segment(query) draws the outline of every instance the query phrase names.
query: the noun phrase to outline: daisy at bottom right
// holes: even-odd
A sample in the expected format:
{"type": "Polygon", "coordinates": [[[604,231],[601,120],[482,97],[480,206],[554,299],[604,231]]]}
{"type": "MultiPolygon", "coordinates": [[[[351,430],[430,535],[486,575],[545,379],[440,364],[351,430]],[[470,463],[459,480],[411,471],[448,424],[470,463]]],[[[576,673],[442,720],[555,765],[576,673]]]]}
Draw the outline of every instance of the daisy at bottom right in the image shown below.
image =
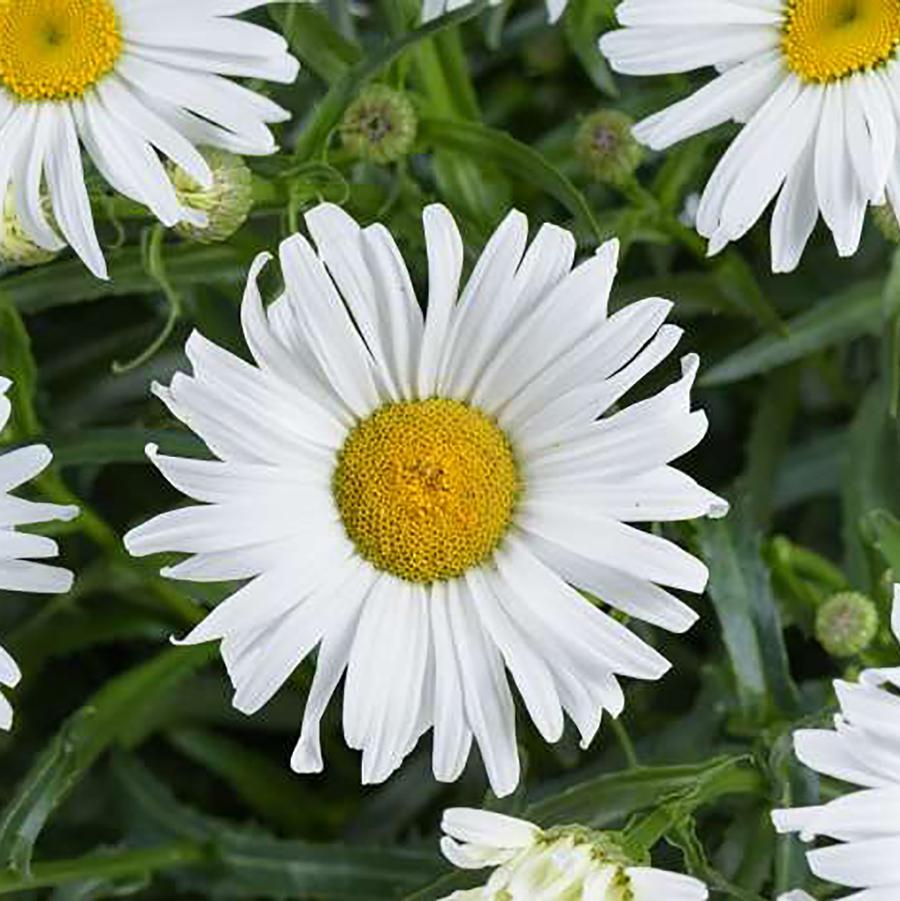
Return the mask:
{"type": "Polygon", "coordinates": [[[633,849],[629,849],[619,833],[599,832],[579,826],[562,826],[544,830],[531,822],[494,812],[469,808],[452,808],[443,815],[441,849],[447,859],[459,868],[469,870],[495,868],[481,887],[453,892],[441,901],[611,901],[705,901],[709,893],[703,882],[690,876],[650,867],[647,860],[636,859],[633,849]]]}
{"type": "MultiPolygon", "coordinates": [[[[900,896],[900,666],[865,670],[856,682],[835,681],[835,687],[840,707],[833,730],[805,729],[794,733],[795,754],[803,764],[822,774],[859,788],[822,805],[773,811],[773,822],[780,833],[799,833],[804,842],[826,837],[834,843],[809,851],[807,857],[811,870],[818,878],[856,891],[842,898],[855,901],[896,901],[900,896]]],[[[900,585],[894,587],[893,633],[900,642],[900,585]]]]}

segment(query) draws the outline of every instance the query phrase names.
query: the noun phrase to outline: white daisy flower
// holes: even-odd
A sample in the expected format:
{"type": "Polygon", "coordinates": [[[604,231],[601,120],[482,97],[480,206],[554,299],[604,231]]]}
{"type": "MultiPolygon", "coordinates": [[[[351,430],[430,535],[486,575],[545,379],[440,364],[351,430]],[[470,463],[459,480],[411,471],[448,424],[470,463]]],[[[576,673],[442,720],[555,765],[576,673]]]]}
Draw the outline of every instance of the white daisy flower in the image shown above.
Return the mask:
{"type": "Polygon", "coordinates": [[[900,5],[894,0],[624,0],[616,11],[623,29],[603,35],[600,46],[616,70],[629,75],[653,75],[713,67],[719,72],[711,82],[686,99],[646,119],[635,128],[637,138],[654,149],[663,149],[688,137],[731,120],[746,124],[717,166],[703,194],[697,217],[697,230],[709,239],[711,254],[745,234],[777,196],[771,226],[772,267],[778,273],[796,268],[820,212],[842,256],[851,256],[858,248],[867,204],[900,203],[900,161],[897,137],[900,114],[900,70],[895,57],[900,38],[900,5]]]}
{"type": "MultiPolygon", "coordinates": [[[[805,842],[823,836],[838,842],[809,852],[807,858],[811,869],[821,879],[854,889],[869,890],[845,897],[885,901],[900,897],[900,696],[900,668],[864,670],[857,683],[834,682],[841,711],[835,718],[835,730],[800,730],[794,733],[795,752],[802,763],[821,774],[861,788],[820,806],[773,811],[773,820],[779,832],[797,832],[805,842]]],[[[900,585],[894,589],[893,632],[900,641],[900,585]]]]}
{"type": "Polygon", "coordinates": [[[652,398],[617,410],[626,393],[676,347],[682,330],[662,323],[673,305],[655,297],[606,314],[618,248],[614,241],[574,269],[575,239],[565,230],[545,224],[527,251],[527,219],[513,211],[492,236],[458,300],[464,246],[448,210],[434,205],[423,212],[429,267],[428,312],[424,318],[399,249],[383,225],[362,229],[336,206],[324,203],[305,216],[316,250],[299,234],[279,248],[286,293],[266,311],[256,283],[268,255],[253,263],[241,316],[254,367],[194,333],[186,347],[194,372],[155,390],[174,414],[201,436],[220,463],[149,455],[164,476],[201,505],[164,513],[125,537],[131,553],[184,552],[194,556],[163,573],[190,580],[250,579],[185,638],[187,644],[218,640],[236,690],[234,705],[248,714],[261,708],[318,644],[318,664],[292,766],[301,773],[322,769],[318,722],[345,669],[344,730],[349,746],[362,750],[364,782],[387,779],[427,729],[434,727],[434,773],[443,782],[457,779],[476,740],[496,794],[509,794],[519,781],[514,704],[506,674],[508,668],[540,733],[551,743],[560,738],[567,712],[589,745],[604,709],[618,716],[624,702],[616,675],[657,680],[668,668],[667,660],[571,586],[585,589],[625,613],[677,632],[690,628],[697,614],[659,584],[700,593],[707,582],[707,567],[674,544],[629,524],[725,513],[725,503],[668,464],[702,440],[707,418],[689,407],[698,358],[686,356],[681,379],[652,398]]]}
{"type": "MultiPolygon", "coordinates": [[[[422,18],[425,23],[445,14],[469,5],[474,0],[423,0],[422,9],[422,18]]],[[[549,21],[553,24],[559,20],[566,8],[568,0],[546,0],[546,5],[549,21]]],[[[494,6],[500,5],[504,0],[489,0],[489,5],[494,6]]]]}
{"type": "Polygon", "coordinates": [[[221,76],[246,76],[284,82],[294,81],[298,67],[280,35],[230,16],[264,4],[260,0],[17,0],[0,3],[0,198],[13,186],[17,217],[34,243],[51,252],[70,244],[97,277],[107,277],[105,261],[96,236],[82,166],[79,143],[87,150],[98,170],[114,189],[147,207],[168,227],[185,220],[203,226],[203,216],[180,203],[159,154],[165,155],[203,186],[210,187],[213,176],[197,145],[210,145],[243,154],[269,154],[276,148],[267,124],[287,120],[290,115],[275,103],[221,76]],[[53,217],[48,216],[41,194],[48,193],[53,217]]]}
{"type": "MultiPolygon", "coordinates": [[[[78,515],[78,508],[31,502],[12,496],[11,492],[44,470],[51,460],[51,453],[45,445],[18,448],[0,455],[0,591],[21,591],[37,593],[63,593],[71,589],[73,574],[67,570],[33,561],[58,556],[58,543],[47,537],[19,532],[16,527],[56,520],[69,521],[78,515]]],[[[20,681],[21,673],[13,658],[0,646],[0,685],[14,687],[20,681]]],[[[6,427],[11,411],[10,403],[5,395],[13,383],[0,376],[0,433],[6,427]]],[[[9,730],[14,712],[9,702],[0,692],[0,729],[9,730]]]]}
{"type": "Polygon", "coordinates": [[[459,808],[445,811],[441,828],[446,834],[441,842],[442,851],[449,861],[459,868],[473,870],[495,868],[485,885],[474,889],[454,892],[441,901],[534,901],[538,899],[582,899],[590,901],[702,901],[708,897],[707,887],[695,878],[650,867],[646,861],[633,861],[625,851],[618,834],[596,832],[578,826],[559,827],[544,831],[527,821],[479,809],[459,808]]]}

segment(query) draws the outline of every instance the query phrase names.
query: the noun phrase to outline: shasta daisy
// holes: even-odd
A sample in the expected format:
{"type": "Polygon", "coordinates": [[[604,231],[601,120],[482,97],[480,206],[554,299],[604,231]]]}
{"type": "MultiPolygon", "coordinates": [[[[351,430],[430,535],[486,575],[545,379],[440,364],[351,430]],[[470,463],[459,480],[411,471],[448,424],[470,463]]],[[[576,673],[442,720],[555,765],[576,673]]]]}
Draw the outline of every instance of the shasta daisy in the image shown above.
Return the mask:
{"type": "Polygon", "coordinates": [[[197,146],[206,145],[244,154],[269,154],[276,148],[267,124],[286,120],[290,115],[272,101],[222,76],[243,76],[291,83],[298,69],[281,35],[231,16],[264,4],[259,0],[31,0],[0,0],[0,202],[12,190],[18,219],[34,243],[50,252],[70,244],[96,276],[106,278],[107,269],[94,227],[79,145],[83,145],[99,172],[114,189],[149,208],[158,219],[169,227],[184,220],[202,226],[203,217],[180,202],[159,154],[169,158],[203,186],[211,186],[212,174],[197,146]],[[50,212],[41,196],[48,192],[50,212]]]}
{"type": "Polygon", "coordinates": [[[637,138],[654,149],[664,149],[688,137],[734,119],[744,127],[719,162],[704,191],[697,214],[697,230],[709,240],[711,254],[743,235],[775,200],[771,224],[772,268],[779,273],[795,269],[820,214],[832,233],[839,255],[849,256],[857,251],[867,205],[900,204],[900,72],[895,54],[900,43],[900,4],[895,0],[624,0],[616,11],[623,28],[603,35],[600,46],[616,70],[629,75],[653,75],[713,67],[717,75],[691,96],[644,120],[636,127],[637,138]]]}
{"type": "Polygon", "coordinates": [[[474,889],[454,892],[442,901],[534,901],[538,899],[571,899],[577,901],[704,901],[710,893],[702,882],[692,877],[651,867],[646,862],[631,859],[617,834],[597,832],[578,826],[553,828],[545,831],[527,821],[493,812],[467,808],[457,808],[445,811],[442,824],[445,835],[441,843],[442,851],[451,863],[466,870],[494,869],[485,885],[474,889]]]}
{"type": "Polygon", "coordinates": [[[256,282],[268,256],[254,262],[243,303],[242,325],[255,365],[248,364],[195,333],[186,344],[194,375],[179,374],[155,393],[208,444],[218,461],[165,457],[151,446],[149,456],[173,484],[200,504],[160,515],[125,537],[131,553],[183,552],[193,556],[164,572],[175,579],[250,580],[185,637],[188,644],[220,639],[239,709],[250,714],[266,703],[316,645],[319,659],[292,765],[298,772],[322,769],[318,722],[344,671],[344,730],[349,745],[363,751],[363,781],[382,781],[397,767],[427,729],[434,728],[434,773],[440,781],[458,778],[475,739],[497,795],[511,793],[519,779],[514,703],[505,671],[509,670],[538,729],[549,742],[560,738],[565,711],[590,743],[604,709],[617,716],[624,702],[617,675],[656,680],[669,668],[665,658],[575,589],[581,587],[622,612],[674,631],[689,629],[696,614],[660,584],[699,593],[708,579],[705,565],[664,538],[633,528],[632,522],[678,520],[725,512],[725,503],[668,464],[702,440],[708,420],[689,405],[698,359],[686,356],[681,379],[646,401],[619,408],[630,388],[674,350],[682,330],[664,323],[672,303],[655,297],[607,312],[618,247],[613,241],[576,267],[574,236],[555,225],[543,225],[529,248],[526,217],[511,212],[489,241],[462,292],[463,245],[448,210],[434,205],[423,212],[429,269],[427,315],[423,315],[401,253],[383,225],[362,228],[338,207],[324,203],[305,216],[312,242],[297,234],[279,248],[286,292],[266,310],[256,282]]]}
{"type": "MultiPolygon", "coordinates": [[[[807,857],[811,870],[823,880],[864,892],[844,897],[878,900],[900,897],[900,755],[900,667],[865,670],[856,682],[836,681],[835,686],[840,707],[833,730],[805,729],[794,733],[795,752],[802,763],[819,773],[858,788],[818,806],[774,811],[774,824],[780,832],[797,832],[807,842],[821,836],[837,842],[808,852],[807,857]]],[[[900,642],[900,585],[894,588],[893,632],[900,642]]]]}
{"type": "MultiPolygon", "coordinates": [[[[57,520],[70,520],[78,514],[78,508],[28,501],[9,494],[44,470],[51,460],[51,453],[45,445],[36,445],[14,449],[0,455],[0,591],[20,591],[38,593],[60,593],[69,591],[74,577],[68,570],[35,561],[58,556],[57,542],[48,537],[20,532],[17,527],[57,520]]],[[[21,678],[19,668],[10,654],[0,647],[0,685],[14,687],[21,678]]],[[[12,407],[6,395],[12,383],[0,376],[0,433],[7,426],[12,407]]],[[[0,693],[0,729],[10,729],[13,713],[10,702],[0,693]]]]}

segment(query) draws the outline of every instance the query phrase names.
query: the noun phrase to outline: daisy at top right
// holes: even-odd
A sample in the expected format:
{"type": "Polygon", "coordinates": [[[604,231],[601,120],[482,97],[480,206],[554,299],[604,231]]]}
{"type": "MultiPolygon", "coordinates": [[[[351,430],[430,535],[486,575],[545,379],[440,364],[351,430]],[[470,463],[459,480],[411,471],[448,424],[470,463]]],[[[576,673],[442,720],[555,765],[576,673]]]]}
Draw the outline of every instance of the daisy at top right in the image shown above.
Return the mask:
{"type": "Polygon", "coordinates": [[[697,216],[697,230],[708,239],[711,255],[745,234],[775,199],[771,225],[772,269],[779,273],[795,269],[821,212],[841,256],[851,256],[857,251],[868,204],[900,206],[900,158],[897,139],[900,126],[900,68],[896,59],[900,38],[900,0],[624,0],[616,10],[622,28],[602,36],[601,49],[618,72],[631,75],[657,75],[713,67],[717,76],[692,95],[638,123],[635,133],[639,140],[657,151],[733,119],[744,126],[719,162],[704,191],[697,216]]]}

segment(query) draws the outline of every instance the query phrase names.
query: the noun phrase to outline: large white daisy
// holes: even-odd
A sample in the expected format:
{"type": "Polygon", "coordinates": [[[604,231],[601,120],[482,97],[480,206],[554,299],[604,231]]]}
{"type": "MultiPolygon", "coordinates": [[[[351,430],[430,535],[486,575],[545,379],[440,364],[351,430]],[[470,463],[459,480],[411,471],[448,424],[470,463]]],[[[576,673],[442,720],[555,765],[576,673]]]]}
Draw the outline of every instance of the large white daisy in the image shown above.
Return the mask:
{"type": "Polygon", "coordinates": [[[290,115],[275,103],[221,76],[244,76],[289,82],[296,77],[297,65],[279,34],[229,16],[264,4],[259,0],[0,0],[0,199],[13,190],[17,217],[34,243],[52,252],[70,244],[96,276],[106,277],[106,265],[95,233],[78,142],[84,146],[102,175],[114,189],[146,206],[167,226],[186,221],[202,224],[202,217],[179,202],[159,154],[167,156],[202,185],[210,186],[213,176],[197,145],[215,146],[243,154],[268,154],[276,149],[267,123],[284,121],[290,115]],[[42,198],[42,192],[49,194],[52,222],[42,198]]]}
{"type": "Polygon", "coordinates": [[[711,254],[744,235],[777,196],[771,223],[772,267],[779,272],[795,269],[821,212],[842,257],[852,255],[858,247],[867,204],[900,204],[900,158],[897,138],[900,115],[900,71],[895,57],[900,39],[900,4],[895,0],[623,0],[616,13],[624,29],[603,35],[601,48],[617,71],[633,75],[653,75],[713,67],[719,72],[711,82],[686,99],[642,121],[635,130],[639,140],[658,150],[732,119],[745,125],[717,166],[703,194],[697,216],[697,230],[709,239],[711,254]]]}
{"type": "Polygon", "coordinates": [[[434,205],[423,212],[430,275],[427,314],[424,318],[399,249],[383,225],[362,229],[338,207],[324,203],[305,216],[316,250],[299,234],[280,245],[286,293],[266,311],[256,281],[269,256],[254,263],[241,310],[244,333],[257,365],[250,365],[194,333],[186,347],[194,372],[155,390],[174,414],[201,436],[219,462],[149,455],[169,481],[201,504],[163,514],[128,534],[126,544],[134,555],[176,550],[194,555],[164,573],[180,580],[250,579],[185,638],[189,644],[220,639],[239,709],[250,714],[263,706],[318,644],[318,664],[292,766],[298,771],[320,770],[319,719],[345,669],[344,730],[349,745],[363,751],[363,779],[381,782],[396,768],[426,730],[434,726],[434,772],[440,781],[457,779],[476,739],[496,794],[509,794],[519,781],[514,705],[505,670],[509,670],[539,731],[551,743],[560,737],[567,712],[588,745],[598,728],[603,708],[617,716],[624,703],[616,675],[656,680],[669,668],[665,658],[570,586],[582,587],[621,611],[674,631],[690,628],[696,613],[657,584],[699,593],[707,581],[707,567],[674,544],[627,523],[686,519],[724,511],[724,503],[668,463],[699,443],[707,428],[706,416],[689,408],[698,359],[685,357],[682,379],[648,400],[618,410],[625,394],[676,347],[682,330],[663,323],[672,304],[654,297],[608,316],[607,302],[616,267],[615,241],[574,269],[575,238],[563,229],[545,224],[527,249],[527,219],[513,211],[492,236],[460,297],[464,246],[448,210],[434,205]]]}
{"type": "Polygon", "coordinates": [[[457,867],[469,870],[495,868],[485,885],[474,889],[455,892],[442,901],[527,901],[565,899],[576,901],[705,901],[709,891],[702,882],[692,877],[655,868],[629,858],[616,834],[596,832],[580,827],[556,827],[545,831],[528,821],[492,812],[467,808],[457,808],[445,812],[442,825],[445,834],[440,846],[447,859],[457,867]]]}
{"type": "MultiPolygon", "coordinates": [[[[47,537],[24,533],[17,530],[19,526],[58,520],[67,521],[77,516],[78,510],[74,507],[32,502],[12,496],[11,492],[44,470],[51,460],[51,453],[45,445],[18,448],[0,455],[0,591],[21,591],[37,593],[56,593],[69,591],[74,577],[68,570],[34,561],[58,556],[58,547],[55,541],[47,537]]],[[[0,685],[14,687],[21,678],[19,668],[10,654],[0,647],[0,685]]],[[[0,433],[6,426],[12,411],[6,393],[11,386],[10,380],[0,377],[0,433]]],[[[10,729],[13,713],[10,702],[0,693],[0,729],[10,729]]]]}
{"type": "MultiPolygon", "coordinates": [[[[474,0],[423,0],[422,9],[423,21],[429,21],[444,14],[469,5],[474,0]]],[[[568,0],[546,0],[546,6],[549,19],[551,23],[555,23],[562,15],[568,3],[568,0]]],[[[504,0],[489,0],[490,5],[495,6],[500,5],[504,0]]]]}
{"type": "MultiPolygon", "coordinates": [[[[854,889],[868,890],[844,897],[880,901],[892,901],[900,896],[900,696],[900,668],[864,670],[857,683],[834,682],[841,710],[835,718],[835,730],[798,730],[793,736],[798,759],[813,770],[860,789],[819,806],[774,811],[773,820],[779,832],[797,832],[808,842],[821,835],[837,842],[807,853],[811,871],[824,880],[854,889]]],[[[900,642],[900,585],[894,591],[893,632],[900,642]]]]}

